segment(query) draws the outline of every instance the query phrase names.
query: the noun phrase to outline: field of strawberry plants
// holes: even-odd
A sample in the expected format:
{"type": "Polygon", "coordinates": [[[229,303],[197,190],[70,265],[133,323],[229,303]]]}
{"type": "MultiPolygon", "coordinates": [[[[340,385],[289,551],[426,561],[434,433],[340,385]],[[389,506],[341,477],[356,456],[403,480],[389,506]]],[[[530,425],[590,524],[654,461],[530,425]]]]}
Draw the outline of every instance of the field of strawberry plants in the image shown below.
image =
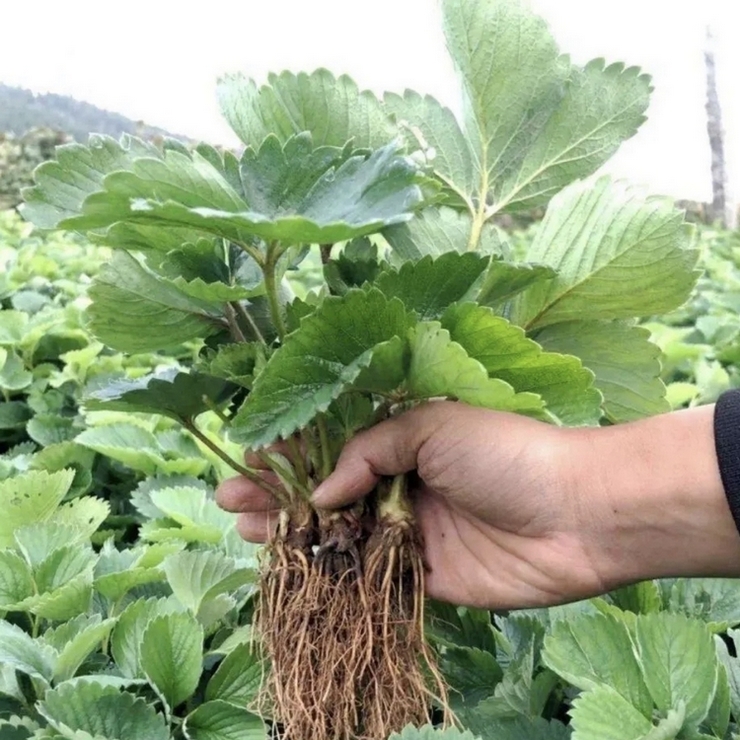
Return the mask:
{"type": "Polygon", "coordinates": [[[280,738],[287,740],[639,740],[740,739],[740,582],[726,579],[676,579],[636,584],[587,601],[549,608],[494,613],[424,600],[425,570],[404,476],[380,481],[372,496],[347,511],[314,509],[310,493],[330,474],[344,445],[361,430],[431,399],[445,398],[570,426],[615,424],[714,399],[740,382],[740,238],[735,234],[691,227],[671,202],[595,172],[643,122],[649,102],[650,79],[635,68],[597,60],[580,69],[560,54],[545,24],[517,0],[442,0],[445,31],[465,102],[462,122],[432,97],[408,91],[379,98],[328,72],[274,74],[262,87],[238,74],[220,80],[221,111],[246,146],[241,154],[166,140],[162,148],[131,137],[67,145],[37,171],[22,213],[0,212],[0,740],[230,740],[280,738]],[[246,543],[214,499],[215,486],[236,471],[256,481],[258,473],[243,463],[244,449],[258,451],[280,485],[267,484],[282,506],[278,530],[264,549],[246,543]],[[506,233],[495,225],[496,216],[546,206],[545,218],[525,232],[506,233]]]}

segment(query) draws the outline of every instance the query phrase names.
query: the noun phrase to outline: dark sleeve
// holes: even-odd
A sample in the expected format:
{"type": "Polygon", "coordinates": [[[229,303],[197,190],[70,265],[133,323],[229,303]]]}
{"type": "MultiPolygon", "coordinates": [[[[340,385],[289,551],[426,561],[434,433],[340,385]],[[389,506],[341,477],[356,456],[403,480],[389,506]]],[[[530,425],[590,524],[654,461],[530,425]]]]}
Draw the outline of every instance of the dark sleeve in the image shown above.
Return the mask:
{"type": "Polygon", "coordinates": [[[740,389],[735,389],[723,393],[716,402],[714,418],[714,424],[715,444],[721,477],[727,497],[730,509],[737,527],[740,532],[740,389]]]}

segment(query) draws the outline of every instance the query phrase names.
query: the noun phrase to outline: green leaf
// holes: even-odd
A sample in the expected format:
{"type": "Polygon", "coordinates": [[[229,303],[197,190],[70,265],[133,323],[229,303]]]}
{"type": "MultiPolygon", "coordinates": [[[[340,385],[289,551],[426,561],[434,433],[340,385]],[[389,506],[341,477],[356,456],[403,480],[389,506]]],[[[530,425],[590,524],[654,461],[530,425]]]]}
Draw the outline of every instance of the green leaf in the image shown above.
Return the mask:
{"type": "Polygon", "coordinates": [[[650,341],[650,334],[647,330],[621,322],[589,321],[574,321],[547,327],[533,336],[545,350],[574,355],[596,376],[594,383],[604,396],[603,407],[606,418],[615,423],[629,421],[671,410],[665,398],[665,387],[661,378],[660,349],[650,341]]]}
{"type": "Polygon", "coordinates": [[[191,696],[197,688],[202,670],[203,629],[192,615],[185,613],[175,613],[156,617],[149,623],[143,633],[140,658],[141,667],[149,681],[165,699],[170,708],[174,709],[191,696]]]}
{"type": "MultiPolygon", "coordinates": [[[[431,95],[424,96],[407,89],[402,96],[394,93],[386,93],[384,97],[385,108],[393,117],[409,142],[409,149],[420,148],[428,154],[435,176],[443,185],[450,202],[459,205],[469,203],[471,194],[475,192],[479,182],[470,146],[455,116],[449,108],[443,106],[431,95]]],[[[467,244],[468,231],[464,238],[467,244]]]]}
{"type": "MultiPolygon", "coordinates": [[[[736,717],[740,716],[740,659],[737,658],[737,648],[740,641],[738,638],[740,634],[739,630],[729,630],[728,635],[728,640],[734,649],[735,656],[730,656],[728,645],[720,636],[715,636],[714,641],[718,659],[721,665],[725,669],[729,692],[729,700],[732,716],[736,717]]],[[[722,691],[719,687],[721,683],[721,677],[718,677],[718,691],[722,691]]]]}
{"type": "Polygon", "coordinates": [[[105,385],[92,391],[85,397],[84,402],[88,409],[103,409],[133,412],[161,414],[179,420],[191,420],[209,409],[211,405],[218,407],[225,403],[236,390],[235,386],[219,378],[195,372],[184,372],[176,368],[168,368],[135,379],[125,378],[112,380],[105,385]]]}
{"type": "Polygon", "coordinates": [[[129,604],[121,614],[111,636],[111,653],[118,667],[124,676],[132,678],[144,678],[145,674],[141,666],[142,639],[145,631],[152,620],[159,616],[182,611],[182,607],[174,598],[164,599],[152,599],[140,599],[129,604]]]}
{"type": "Polygon", "coordinates": [[[254,81],[240,74],[226,75],[219,80],[218,95],[222,113],[231,127],[247,146],[257,147],[269,134],[276,135],[283,144],[294,135],[306,131],[310,132],[317,145],[343,147],[350,139],[357,148],[379,148],[395,137],[395,129],[388,120],[377,98],[369,91],[360,91],[354,81],[344,74],[337,78],[324,68],[310,74],[285,72],[268,75],[268,83],[259,87],[254,81]]]}
{"type": "MultiPolygon", "coordinates": [[[[409,223],[389,227],[382,231],[383,236],[400,258],[407,260],[418,260],[425,256],[437,257],[448,252],[465,253],[469,248],[470,235],[473,224],[472,218],[468,213],[456,211],[447,207],[422,209],[409,223]]],[[[500,254],[502,250],[502,242],[497,228],[487,223],[482,229],[477,251],[484,254],[500,254]]]]}
{"type": "Polygon", "coordinates": [[[33,416],[33,412],[25,402],[19,401],[11,401],[7,402],[0,402],[0,430],[8,430],[23,429],[29,419],[33,416]]]}
{"type": "Polygon", "coordinates": [[[234,419],[231,430],[231,438],[254,448],[269,444],[279,437],[286,437],[307,424],[319,413],[326,410],[334,399],[353,386],[368,367],[375,373],[374,377],[366,376],[375,386],[362,385],[365,390],[391,391],[403,381],[405,338],[413,320],[400,301],[386,299],[380,291],[352,290],[342,297],[328,297],[314,313],[304,318],[299,329],[289,335],[282,347],[275,352],[256,381],[252,392],[234,419]]]}
{"type": "Polygon", "coordinates": [[[420,728],[413,727],[409,725],[401,733],[393,733],[388,740],[476,740],[470,732],[452,728],[441,730],[428,725],[420,728]]]}
{"type": "Polygon", "coordinates": [[[660,613],[639,616],[637,620],[636,637],[637,656],[642,670],[644,680],[657,708],[664,711],[677,707],[679,702],[685,703],[686,723],[697,724],[706,717],[713,700],[716,689],[717,673],[717,656],[713,648],[711,635],[702,623],[677,614],[660,613]]]}
{"type": "Polygon", "coordinates": [[[450,700],[454,710],[475,707],[479,702],[493,694],[496,686],[503,676],[502,671],[496,660],[495,656],[488,652],[477,648],[457,647],[452,647],[445,650],[440,660],[440,668],[445,679],[452,690],[450,700]]]}
{"type": "Polygon", "coordinates": [[[106,686],[93,682],[80,682],[61,684],[45,694],[44,699],[37,705],[39,711],[47,720],[52,727],[66,737],[91,737],[115,740],[169,740],[170,736],[163,716],[157,713],[153,706],[127,692],[121,692],[116,686],[106,686]]]}
{"type": "Polygon", "coordinates": [[[724,665],[720,663],[717,667],[718,671],[717,676],[717,688],[713,702],[705,719],[704,723],[716,737],[725,737],[727,732],[731,716],[731,709],[730,688],[727,671],[724,665]]]}
{"type": "Polygon", "coordinates": [[[407,391],[413,399],[430,399],[444,397],[486,408],[520,412],[540,416],[543,412],[543,403],[540,397],[531,393],[516,393],[512,386],[500,379],[490,377],[481,363],[468,355],[461,345],[451,340],[449,332],[437,322],[423,322],[411,331],[411,363],[407,380],[407,391]]]}
{"type": "Polygon", "coordinates": [[[23,558],[11,550],[0,550],[0,610],[5,607],[22,601],[34,593],[34,584],[32,574],[29,566],[23,558]]]}
{"type": "MultiPolygon", "coordinates": [[[[377,246],[366,237],[361,237],[348,243],[336,259],[330,259],[323,267],[324,277],[330,289],[338,295],[344,295],[349,289],[362,286],[366,283],[373,283],[381,268],[377,246]]],[[[295,326],[299,326],[299,322],[295,322],[295,326]]],[[[305,310],[303,304],[300,308],[305,310]]]]}
{"type": "Polygon", "coordinates": [[[545,664],[568,682],[584,691],[601,686],[609,686],[646,718],[651,716],[652,700],[633,651],[629,628],[612,616],[598,615],[558,621],[545,639],[543,658],[545,664]]]}
{"type": "Polygon", "coordinates": [[[406,262],[398,269],[386,269],[379,274],[373,283],[388,299],[396,297],[402,300],[406,307],[416,312],[422,320],[438,318],[447,307],[463,298],[488,265],[489,258],[473,253],[460,254],[456,253],[446,253],[435,259],[428,256],[416,262],[406,262]]]}
{"type": "Polygon", "coordinates": [[[259,717],[250,713],[244,709],[222,701],[209,701],[199,706],[185,718],[183,725],[183,734],[190,740],[266,740],[268,736],[264,723],[259,717]]]}
{"type": "Polygon", "coordinates": [[[541,717],[531,719],[523,717],[519,717],[512,719],[493,719],[481,716],[477,711],[473,710],[465,715],[465,726],[482,740],[570,740],[571,736],[569,730],[566,726],[555,720],[548,722],[541,717]]]}
{"type": "Polygon", "coordinates": [[[64,470],[54,473],[43,471],[30,471],[16,477],[0,482],[0,510],[4,513],[0,519],[0,548],[14,547],[14,533],[17,528],[25,525],[50,519],[68,491],[74,476],[74,471],[64,470]]]}
{"type": "Polygon", "coordinates": [[[571,182],[595,172],[642,123],[649,96],[649,79],[635,68],[626,69],[619,64],[606,67],[601,59],[591,62],[583,70],[570,65],[568,58],[561,55],[544,21],[518,0],[484,0],[473,3],[462,0],[444,0],[442,8],[448,47],[461,77],[465,96],[465,128],[472,147],[479,181],[485,192],[477,192],[482,201],[492,203],[487,212],[528,209],[545,204],[555,193],[571,182]]]}
{"type": "Polygon", "coordinates": [[[35,677],[47,682],[51,682],[56,654],[54,650],[40,641],[34,639],[18,627],[0,619],[0,666],[10,666],[30,676],[35,677]]]}
{"type": "Polygon", "coordinates": [[[67,417],[49,414],[38,414],[28,421],[26,428],[29,437],[43,447],[47,447],[69,441],[78,433],[79,429],[75,427],[75,419],[71,417],[67,417]]]}
{"type": "Polygon", "coordinates": [[[29,565],[36,567],[57,550],[68,546],[72,543],[77,543],[90,538],[85,536],[83,532],[69,525],[57,525],[54,520],[39,522],[18,528],[14,535],[18,548],[29,565]]]}
{"type": "Polygon", "coordinates": [[[46,162],[37,168],[34,173],[35,187],[26,189],[22,193],[24,200],[23,215],[37,226],[45,229],[54,228],[63,220],[79,213],[86,197],[102,188],[104,177],[110,172],[130,169],[135,159],[141,157],[160,157],[161,153],[152,145],[140,139],[126,135],[121,137],[120,143],[108,136],[92,135],[87,146],[76,143],[56,147],[55,160],[46,162]]]}
{"type": "Polygon", "coordinates": [[[696,280],[695,268],[698,252],[693,246],[693,229],[683,221],[683,214],[666,199],[645,197],[642,192],[624,183],[604,177],[574,184],[554,198],[527,254],[527,260],[548,265],[558,272],[552,281],[535,285],[515,300],[513,320],[529,329],[580,319],[586,314],[590,319],[619,319],[663,313],[676,308],[687,299],[696,280]]]}
{"type": "Polygon", "coordinates": [[[179,289],[172,283],[162,279],[146,269],[133,257],[124,251],[117,251],[109,263],[102,267],[89,291],[92,304],[88,310],[91,331],[104,343],[116,349],[130,353],[162,350],[196,338],[204,338],[217,329],[216,319],[217,313],[209,304],[196,300],[179,289]]]}
{"type": "Polygon", "coordinates": [[[636,614],[645,614],[657,612],[662,610],[662,602],[658,586],[652,581],[645,581],[640,583],[628,585],[617,590],[610,592],[611,599],[616,606],[622,610],[632,612],[636,614]]]}
{"type": "Polygon", "coordinates": [[[33,380],[33,374],[29,371],[25,369],[23,361],[15,352],[7,353],[3,362],[0,356],[0,387],[7,391],[18,391],[23,390],[29,387],[33,380]]]}
{"type": "Polygon", "coordinates": [[[256,343],[240,342],[232,344],[223,344],[218,347],[214,354],[208,356],[202,362],[202,369],[209,375],[226,380],[241,386],[251,389],[258,362],[262,361],[263,349],[256,343]]]}
{"type": "Polygon", "coordinates": [[[524,263],[515,263],[502,260],[492,260],[475,300],[479,304],[492,307],[497,306],[535,285],[549,281],[558,273],[549,266],[524,263]]]}
{"type": "Polygon", "coordinates": [[[240,706],[249,706],[256,698],[259,692],[265,667],[259,659],[254,649],[248,644],[238,644],[223,660],[207,685],[205,696],[206,701],[220,700],[240,706]]]}
{"type": "Polygon", "coordinates": [[[206,541],[217,543],[221,541],[225,533],[233,529],[234,525],[233,517],[218,507],[214,500],[208,497],[202,489],[191,486],[159,488],[151,492],[151,502],[168,517],[176,522],[185,529],[199,529],[203,538],[207,537],[206,541]]]}
{"type": "MultiPolygon", "coordinates": [[[[574,730],[572,740],[645,740],[653,727],[652,722],[617,691],[605,685],[601,685],[579,695],[575,700],[571,712],[571,725],[574,730]]],[[[665,740],[676,736],[666,735],[665,740]]]]}
{"type": "Polygon", "coordinates": [[[0,311],[0,346],[11,347],[21,343],[23,339],[29,322],[29,318],[28,314],[24,312],[4,309],[0,311]]]}
{"type": "Polygon", "coordinates": [[[602,414],[601,407],[602,395],[594,386],[594,374],[583,366],[577,357],[543,350],[537,343],[526,337],[522,329],[497,316],[487,307],[468,303],[450,307],[441,318],[442,327],[449,331],[451,339],[461,345],[468,355],[481,363],[491,377],[499,378],[508,383],[518,392],[538,393],[547,404],[547,408],[565,424],[597,424],[602,414]]]}
{"type": "Polygon", "coordinates": [[[54,666],[54,680],[58,683],[72,678],[84,661],[110,633],[116,621],[115,619],[102,620],[98,614],[91,616],[81,616],[80,623],[81,627],[74,636],[60,648],[61,652],[54,666]]]}

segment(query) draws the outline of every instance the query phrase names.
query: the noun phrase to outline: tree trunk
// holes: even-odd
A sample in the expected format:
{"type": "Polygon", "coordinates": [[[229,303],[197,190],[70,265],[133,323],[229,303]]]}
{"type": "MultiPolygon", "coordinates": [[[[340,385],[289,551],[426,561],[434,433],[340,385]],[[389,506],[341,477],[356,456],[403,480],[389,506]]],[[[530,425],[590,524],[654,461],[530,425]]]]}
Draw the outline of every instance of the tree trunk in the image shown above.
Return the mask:
{"type": "Polygon", "coordinates": [[[714,40],[709,26],[707,26],[704,56],[706,73],[707,95],[706,100],[707,128],[711,153],[712,199],[710,216],[713,221],[718,221],[726,228],[730,227],[731,219],[727,194],[727,175],[721,110],[717,85],[714,46],[714,40]]]}

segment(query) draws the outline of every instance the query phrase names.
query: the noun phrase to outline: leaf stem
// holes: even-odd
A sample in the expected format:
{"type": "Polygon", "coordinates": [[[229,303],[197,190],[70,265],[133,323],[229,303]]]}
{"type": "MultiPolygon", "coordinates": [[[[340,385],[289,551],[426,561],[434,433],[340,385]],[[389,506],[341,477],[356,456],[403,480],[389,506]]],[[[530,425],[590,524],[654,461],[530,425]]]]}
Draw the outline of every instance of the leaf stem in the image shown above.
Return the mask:
{"type": "Polygon", "coordinates": [[[469,251],[474,251],[478,248],[482,232],[483,227],[487,219],[487,198],[489,186],[489,175],[487,163],[487,146],[484,146],[481,161],[484,165],[482,168],[478,206],[473,218],[473,222],[467,249],[469,251]]]}
{"type": "Polygon", "coordinates": [[[246,322],[258,341],[264,345],[268,344],[267,343],[262,333],[251,314],[247,310],[242,303],[238,301],[234,301],[233,306],[239,316],[246,322]]]}
{"type": "Polygon", "coordinates": [[[321,457],[321,477],[323,481],[331,474],[333,468],[331,454],[328,431],[326,420],[322,413],[317,418],[317,426],[319,434],[319,438],[321,457]]]}
{"type": "Polygon", "coordinates": [[[224,304],[224,312],[227,319],[231,335],[235,342],[246,343],[247,339],[243,333],[241,328],[237,322],[236,315],[233,305],[229,302],[224,304]]]}
{"type": "Polygon", "coordinates": [[[204,404],[223,422],[225,426],[230,426],[231,420],[205,393],[201,397],[204,404]]]}
{"type": "Polygon", "coordinates": [[[270,309],[271,317],[281,343],[287,331],[280,308],[277,283],[276,278],[276,269],[278,261],[283,252],[280,248],[277,241],[268,247],[267,257],[262,267],[264,276],[266,291],[270,309]]]}
{"type": "Polygon", "coordinates": [[[203,444],[234,470],[264,490],[270,493],[282,502],[285,498],[284,491],[269,483],[258,473],[238,463],[223,450],[205,435],[195,424],[192,420],[181,420],[182,425],[203,444]]]}

